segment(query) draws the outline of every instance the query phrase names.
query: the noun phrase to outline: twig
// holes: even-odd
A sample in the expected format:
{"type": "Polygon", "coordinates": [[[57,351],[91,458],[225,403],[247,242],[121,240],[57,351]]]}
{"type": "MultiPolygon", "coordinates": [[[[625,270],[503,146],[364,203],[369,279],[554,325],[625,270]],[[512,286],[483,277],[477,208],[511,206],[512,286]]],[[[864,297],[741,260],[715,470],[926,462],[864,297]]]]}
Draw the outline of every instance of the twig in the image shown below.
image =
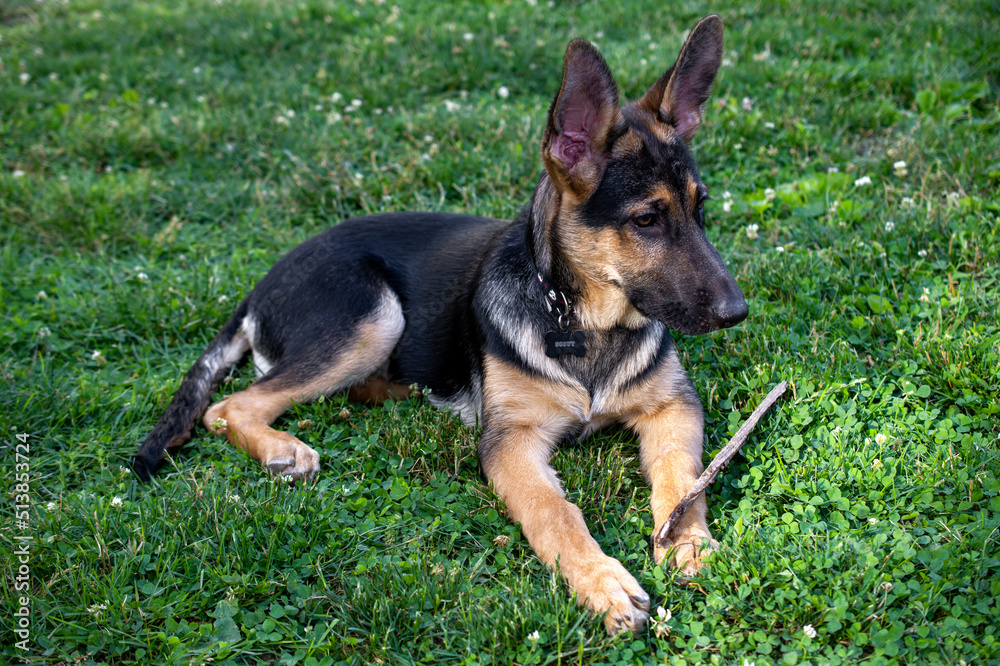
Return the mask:
{"type": "Polygon", "coordinates": [[[717,475],[730,461],[745,442],[750,433],[761,418],[784,393],[787,388],[787,382],[783,381],[773,388],[719,453],[690,490],[677,504],[654,538],[654,542],[664,549],[674,545],[669,537],[678,522],[697,498],[713,481],[717,475]]]}

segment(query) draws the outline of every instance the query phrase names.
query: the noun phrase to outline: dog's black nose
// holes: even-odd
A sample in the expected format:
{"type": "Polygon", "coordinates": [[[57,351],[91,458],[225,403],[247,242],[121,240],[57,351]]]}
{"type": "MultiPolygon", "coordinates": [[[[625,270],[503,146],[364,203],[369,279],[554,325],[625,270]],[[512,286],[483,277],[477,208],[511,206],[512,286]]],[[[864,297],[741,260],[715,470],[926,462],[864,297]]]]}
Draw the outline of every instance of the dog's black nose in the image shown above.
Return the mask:
{"type": "Polygon", "coordinates": [[[735,325],[743,321],[748,316],[748,307],[742,294],[738,293],[717,304],[712,309],[712,313],[716,319],[717,324],[719,328],[727,328],[735,325]]]}

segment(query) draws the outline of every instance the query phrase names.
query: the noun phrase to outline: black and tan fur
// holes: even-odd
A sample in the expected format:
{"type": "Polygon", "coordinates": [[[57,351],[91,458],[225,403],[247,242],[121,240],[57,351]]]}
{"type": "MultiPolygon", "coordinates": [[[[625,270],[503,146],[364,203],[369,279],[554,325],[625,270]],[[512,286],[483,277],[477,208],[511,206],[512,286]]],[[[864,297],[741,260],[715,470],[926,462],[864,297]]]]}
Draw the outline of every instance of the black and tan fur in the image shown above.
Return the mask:
{"type": "MultiPolygon", "coordinates": [[[[294,403],[349,389],[353,398],[375,401],[406,394],[410,384],[430,389],[430,401],[459,411],[465,421],[483,426],[479,454],[484,473],[543,562],[557,566],[582,603],[605,616],[608,631],[639,628],[648,617],[649,597],[618,561],[603,554],[587,528],[580,509],[567,501],[548,460],[561,440],[580,437],[611,423],[624,423],[640,437],[642,469],[652,485],[652,510],[658,527],[702,470],[703,409],[680,362],[667,329],[699,334],[738,323],[748,312],[742,294],[704,233],[702,205],[707,195],[688,149],[722,58],[723,22],[714,15],[697,24],[675,64],[636,102],[621,108],[614,80],[599,53],[584,40],[573,40],[567,49],[561,86],[551,106],[541,152],[545,170],[530,202],[514,221],[441,214],[399,213],[348,220],[292,250],[259,282],[186,377],[166,413],[139,449],[134,469],[145,480],[190,437],[197,418],[277,474],[310,478],[320,470],[318,454],[293,436],[270,428],[273,421],[294,403]],[[573,305],[571,328],[586,333],[586,355],[546,356],[543,338],[558,324],[539,276],[573,305]],[[251,386],[207,408],[212,391],[227,371],[249,353],[262,376],[251,386]]],[[[703,496],[682,521],[672,563],[695,571],[710,539],[703,496]]],[[[668,554],[657,548],[657,563],[668,554]]]]}

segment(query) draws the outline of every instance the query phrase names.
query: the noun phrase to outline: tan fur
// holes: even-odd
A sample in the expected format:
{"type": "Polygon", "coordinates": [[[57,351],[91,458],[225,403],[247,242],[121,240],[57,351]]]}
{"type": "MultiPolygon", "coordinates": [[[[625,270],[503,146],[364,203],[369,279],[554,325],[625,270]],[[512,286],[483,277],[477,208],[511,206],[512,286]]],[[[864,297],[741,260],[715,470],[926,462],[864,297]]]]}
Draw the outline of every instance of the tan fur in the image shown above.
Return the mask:
{"type": "Polygon", "coordinates": [[[506,505],[511,519],[521,523],[522,529],[539,558],[549,566],[557,566],[571,588],[588,608],[598,613],[609,612],[604,621],[609,632],[638,629],[645,620],[649,604],[648,597],[637,582],[618,561],[605,555],[589,532],[580,509],[567,501],[548,459],[556,444],[556,438],[568,425],[578,421],[580,410],[589,411],[589,399],[582,387],[569,386],[530,376],[489,356],[485,368],[484,405],[487,426],[482,438],[494,446],[482,460],[485,474],[506,505]]]}
{"type": "Polygon", "coordinates": [[[697,207],[700,196],[700,188],[697,180],[690,176],[687,182],[688,196],[688,200],[692,205],[692,210],[697,207]]]}
{"type": "Polygon", "coordinates": [[[616,141],[613,147],[612,154],[612,158],[617,160],[638,152],[642,149],[643,145],[642,139],[631,129],[627,129],[616,141]]]}
{"type": "MultiPolygon", "coordinates": [[[[703,418],[698,396],[677,391],[685,374],[674,355],[643,388],[646,395],[662,396],[651,404],[639,405],[625,418],[626,422],[640,437],[640,458],[643,471],[651,485],[651,508],[653,513],[655,534],[677,504],[693,485],[703,470],[702,457],[703,418]]],[[[697,571],[708,551],[701,548],[704,539],[711,548],[717,546],[710,533],[706,522],[707,506],[703,493],[681,520],[674,534],[676,547],[671,564],[689,573],[697,571]]],[[[654,548],[654,560],[660,564],[668,552],[657,544],[654,548]]]]}
{"type": "Polygon", "coordinates": [[[622,288],[624,281],[617,266],[628,261],[619,231],[610,228],[593,229],[579,221],[576,212],[577,208],[565,201],[559,216],[558,241],[565,253],[565,261],[571,266],[578,281],[581,295],[575,306],[580,328],[608,329],[615,326],[640,327],[646,323],[646,319],[633,308],[622,288]]]}
{"type": "Polygon", "coordinates": [[[243,391],[234,394],[211,406],[204,415],[203,422],[210,431],[227,437],[229,441],[273,472],[295,479],[310,478],[319,472],[319,454],[292,435],[272,429],[269,425],[294,403],[306,402],[357,385],[365,396],[380,397],[382,388],[388,394],[395,388],[383,380],[384,386],[379,386],[376,365],[388,356],[402,332],[403,321],[398,311],[398,302],[393,298],[387,300],[372,319],[359,325],[351,348],[340,353],[323,372],[290,385],[287,380],[268,382],[266,376],[243,391]]]}
{"type": "Polygon", "coordinates": [[[366,381],[351,388],[348,394],[348,399],[353,402],[376,404],[380,404],[390,399],[395,400],[404,400],[412,395],[412,390],[408,385],[388,381],[384,376],[373,376],[366,381]]]}

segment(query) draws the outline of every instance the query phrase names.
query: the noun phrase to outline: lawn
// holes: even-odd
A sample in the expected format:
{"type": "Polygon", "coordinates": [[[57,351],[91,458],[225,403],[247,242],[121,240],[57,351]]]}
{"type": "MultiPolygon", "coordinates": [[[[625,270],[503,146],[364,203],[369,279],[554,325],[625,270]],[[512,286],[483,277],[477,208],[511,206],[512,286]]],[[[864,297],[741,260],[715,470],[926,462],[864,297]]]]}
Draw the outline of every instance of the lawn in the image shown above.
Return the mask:
{"type": "MultiPolygon", "coordinates": [[[[822,1],[684,3],[527,1],[430,3],[410,0],[6,0],[0,4],[0,448],[7,497],[0,535],[0,663],[101,664],[279,663],[284,664],[671,664],[1000,664],[1000,237],[1000,11],[996,2],[822,1]],[[673,62],[686,30],[712,11],[726,20],[726,58],[693,150],[711,194],[707,230],[749,300],[750,317],[736,328],[700,337],[674,336],[706,409],[706,461],[711,458],[773,385],[788,379],[790,390],[708,492],[710,526],[723,546],[700,575],[686,580],[652,563],[649,490],[638,469],[638,443],[627,431],[610,431],[558,452],[553,463],[602,547],[639,579],[665,617],[638,635],[608,636],[535,556],[481,476],[475,453],[478,431],[415,399],[369,408],[337,396],[293,409],[278,424],[321,452],[323,472],[313,485],[288,486],[203,428],[151,485],[138,484],[128,465],[189,367],[257,279],[289,248],[347,217],[379,211],[434,210],[512,218],[529,199],[541,169],[538,146],[569,38],[587,37],[605,54],[624,98],[635,99],[673,62]]],[[[253,371],[242,367],[222,385],[224,395],[249,385],[253,371]]]]}

